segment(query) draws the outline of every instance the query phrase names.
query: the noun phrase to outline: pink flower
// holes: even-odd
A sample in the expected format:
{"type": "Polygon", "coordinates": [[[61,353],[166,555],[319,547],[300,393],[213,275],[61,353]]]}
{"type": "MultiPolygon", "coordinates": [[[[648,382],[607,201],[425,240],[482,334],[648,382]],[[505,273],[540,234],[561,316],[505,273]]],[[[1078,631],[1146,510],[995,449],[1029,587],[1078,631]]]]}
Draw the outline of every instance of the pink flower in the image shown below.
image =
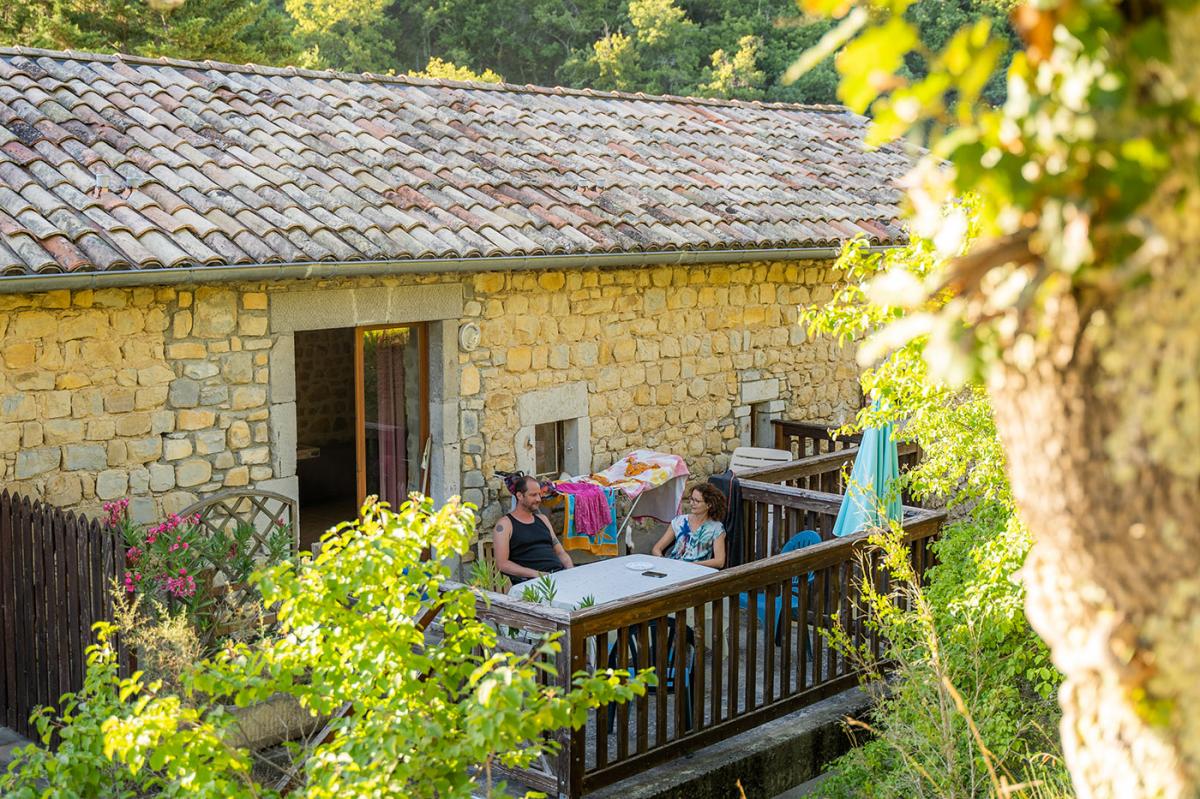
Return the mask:
{"type": "Polygon", "coordinates": [[[125,498],[104,504],[103,508],[107,515],[106,523],[110,526],[120,526],[126,521],[128,513],[129,499],[125,498]]]}
{"type": "Polygon", "coordinates": [[[127,551],[126,555],[127,563],[134,564],[142,554],[142,550],[136,546],[132,546],[127,551]]]}

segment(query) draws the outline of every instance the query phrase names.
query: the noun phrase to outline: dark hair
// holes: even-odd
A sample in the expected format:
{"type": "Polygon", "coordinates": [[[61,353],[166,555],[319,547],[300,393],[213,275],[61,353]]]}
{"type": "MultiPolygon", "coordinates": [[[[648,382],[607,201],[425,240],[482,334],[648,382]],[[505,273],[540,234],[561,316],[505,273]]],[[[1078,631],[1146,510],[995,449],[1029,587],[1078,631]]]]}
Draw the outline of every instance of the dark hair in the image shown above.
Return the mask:
{"type": "Polygon", "coordinates": [[[505,486],[509,493],[515,496],[519,493],[526,493],[528,490],[528,481],[532,479],[536,482],[536,478],[531,475],[527,475],[521,472],[503,474],[505,486]]]}
{"type": "Polygon", "coordinates": [[[689,499],[692,492],[700,492],[707,507],[707,514],[710,519],[721,521],[725,519],[727,508],[727,502],[722,492],[709,482],[695,484],[688,493],[689,499]]]}

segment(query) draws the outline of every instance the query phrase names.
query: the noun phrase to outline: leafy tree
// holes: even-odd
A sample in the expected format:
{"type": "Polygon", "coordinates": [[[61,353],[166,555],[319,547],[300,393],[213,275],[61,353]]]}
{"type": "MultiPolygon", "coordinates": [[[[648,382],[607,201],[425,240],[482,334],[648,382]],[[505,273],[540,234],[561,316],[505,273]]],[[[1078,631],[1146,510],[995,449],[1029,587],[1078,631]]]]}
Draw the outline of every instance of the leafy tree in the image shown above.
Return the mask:
{"type": "Polygon", "coordinates": [[[171,692],[136,675],[119,678],[105,628],[90,655],[85,689],[67,700],[60,718],[42,715],[37,723],[45,739],[56,729],[62,741],[56,752],[28,747],[0,782],[0,794],[17,799],[45,796],[184,796],[205,799],[245,799],[280,796],[280,776],[291,773],[298,787],[287,795],[317,799],[364,796],[463,797],[492,792],[491,766],[524,767],[557,745],[547,733],[586,722],[588,708],[641,695],[654,678],[647,672],[634,679],[612,674],[576,675],[572,690],[544,684],[559,644],[546,641],[527,657],[499,652],[496,631],[476,616],[477,596],[469,589],[448,587],[449,570],[439,562],[420,560],[426,546],[442,553],[466,551],[473,537],[474,511],[455,502],[435,510],[427,500],[392,511],[383,506],[367,506],[360,521],[326,535],[320,556],[270,568],[257,579],[265,601],[277,609],[280,634],[251,646],[234,644],[181,677],[182,692],[171,692]],[[282,694],[328,722],[332,736],[315,738],[308,753],[296,749],[276,768],[239,745],[240,729],[225,705],[247,706],[282,694]],[[432,611],[441,625],[436,635],[428,633],[425,623],[432,611]]]}
{"type": "Polygon", "coordinates": [[[12,34],[18,43],[60,49],[73,49],[97,52],[117,52],[153,57],[164,56],[195,60],[211,59],[240,63],[282,64],[295,57],[291,20],[268,0],[187,0],[157,7],[143,0],[53,0],[47,8],[39,2],[19,0],[0,12],[0,29],[13,24],[12,34]]]}
{"type": "MultiPolygon", "coordinates": [[[[792,83],[783,79],[796,53],[812,47],[833,25],[827,20],[799,16],[794,0],[762,0],[752,4],[731,0],[551,0],[313,0],[10,0],[0,4],[0,37],[25,45],[274,64],[293,63],[308,67],[393,74],[421,72],[435,58],[481,74],[489,69],[513,82],[814,103],[836,102],[836,76],[831,64],[822,64],[792,83]]],[[[1004,6],[1013,0],[922,0],[908,12],[933,53],[963,21],[985,17],[1006,28],[1004,6]]],[[[994,75],[983,96],[991,102],[1003,97],[1003,81],[994,75]]],[[[907,75],[925,75],[925,59],[916,54],[906,60],[907,75]]]]}
{"type": "MultiPolygon", "coordinates": [[[[998,793],[999,779],[1014,784],[1035,777],[1061,785],[1066,779],[1059,768],[1039,766],[1040,762],[1061,763],[1054,727],[1060,715],[1052,698],[1061,678],[1049,662],[1048,651],[1023,614],[1024,591],[1016,576],[1032,541],[1018,519],[1005,471],[1006,461],[985,389],[979,382],[957,387],[932,377],[922,356],[922,338],[891,350],[862,376],[863,389],[878,401],[842,431],[849,432],[890,421],[900,439],[918,443],[924,459],[904,476],[905,487],[919,499],[946,501],[953,519],[934,546],[939,560],[923,590],[912,575],[905,551],[890,534],[877,537],[888,556],[894,585],[910,599],[911,612],[895,613],[889,596],[867,597],[882,627],[883,657],[893,668],[885,691],[877,691],[869,721],[874,737],[831,765],[823,796],[887,799],[916,796],[983,797],[998,793]]],[[[911,317],[870,283],[898,267],[922,279],[942,267],[935,243],[919,238],[904,248],[873,254],[859,241],[848,246],[838,264],[845,281],[830,302],[806,311],[810,334],[833,336],[845,344],[911,317]]],[[[871,675],[882,671],[866,652],[850,653],[865,660],[871,675]]],[[[971,206],[956,207],[973,231],[971,206]]],[[[888,294],[904,294],[904,286],[892,286],[888,294]]]]}
{"type": "Polygon", "coordinates": [[[756,67],[762,44],[761,38],[748,35],[739,39],[737,51],[730,56],[725,50],[718,50],[712,54],[712,78],[709,83],[702,84],[700,89],[711,96],[734,97],[741,99],[759,99],[762,95],[762,87],[766,77],[764,72],[756,67]]]}
{"type": "Polygon", "coordinates": [[[473,0],[396,0],[386,13],[398,33],[393,38],[396,50],[396,70],[419,71],[434,56],[476,71],[492,69],[514,82],[553,85],[563,82],[557,71],[575,50],[586,47],[614,27],[623,6],[622,0],[496,0],[484,3],[473,0]]]}
{"type": "Polygon", "coordinates": [[[589,86],[600,89],[644,92],[658,94],[693,94],[700,74],[699,62],[701,57],[697,27],[673,0],[630,0],[628,9],[629,33],[617,30],[593,44],[593,52],[576,67],[578,76],[590,76],[589,86]]]}
{"type": "Polygon", "coordinates": [[[936,239],[947,260],[929,276],[906,281],[921,288],[903,302],[915,311],[882,335],[885,347],[920,335],[933,372],[986,378],[998,429],[1006,445],[1013,496],[1035,542],[1023,568],[1027,614],[1066,677],[1060,695],[1064,749],[1076,789],[1087,797],[1193,797],[1200,793],[1200,584],[1200,370],[1200,294],[1195,217],[1200,210],[1200,73],[1192,56],[1200,43],[1200,5],[1192,0],[1165,3],[1059,2],[1020,5],[1013,11],[1022,46],[1011,61],[1005,105],[996,109],[977,102],[1005,48],[984,18],[962,28],[928,58],[929,75],[913,80],[900,73],[908,56],[920,47],[903,0],[856,5],[813,0],[812,8],[841,15],[840,96],[856,110],[873,113],[872,143],[907,135],[929,146],[909,189],[913,230],[936,239]],[[966,226],[942,209],[953,198],[974,194],[980,207],[979,241],[961,253],[966,226]]]}
{"type": "Polygon", "coordinates": [[[922,44],[921,52],[910,52],[905,59],[904,74],[911,79],[923,78],[929,73],[930,55],[942,52],[955,34],[962,28],[979,20],[987,20],[997,39],[1005,45],[1005,53],[998,60],[980,94],[981,99],[988,104],[997,105],[1003,102],[1005,95],[1005,73],[1013,52],[1018,48],[1019,40],[1007,17],[1016,0],[942,0],[942,2],[915,2],[907,10],[904,15],[914,26],[922,44]]]}
{"type": "Polygon", "coordinates": [[[295,23],[296,45],[302,50],[301,63],[308,67],[336,69],[345,71],[390,73],[394,71],[395,59],[393,39],[400,33],[383,15],[390,0],[284,0],[284,7],[295,23]]]}
{"type": "Polygon", "coordinates": [[[411,74],[418,77],[489,83],[504,83],[503,77],[491,70],[485,69],[480,74],[466,67],[462,67],[435,57],[430,60],[423,71],[411,74]]]}

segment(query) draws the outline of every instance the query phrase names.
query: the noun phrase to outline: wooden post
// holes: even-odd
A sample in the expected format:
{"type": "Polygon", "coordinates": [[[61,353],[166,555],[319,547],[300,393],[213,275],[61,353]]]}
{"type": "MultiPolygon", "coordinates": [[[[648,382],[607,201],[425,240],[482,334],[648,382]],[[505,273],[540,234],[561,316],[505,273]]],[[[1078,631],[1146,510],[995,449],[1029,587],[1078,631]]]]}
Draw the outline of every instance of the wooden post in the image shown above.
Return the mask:
{"type": "MultiPolygon", "coordinates": [[[[560,794],[570,799],[581,799],[583,792],[583,780],[586,763],[586,727],[582,726],[577,729],[569,731],[569,744],[562,750],[565,754],[559,778],[560,794]]],[[[586,669],[586,637],[576,632],[573,623],[568,623],[565,633],[564,651],[569,651],[569,670],[564,674],[560,674],[560,679],[565,678],[569,684],[573,674],[586,669]]]]}

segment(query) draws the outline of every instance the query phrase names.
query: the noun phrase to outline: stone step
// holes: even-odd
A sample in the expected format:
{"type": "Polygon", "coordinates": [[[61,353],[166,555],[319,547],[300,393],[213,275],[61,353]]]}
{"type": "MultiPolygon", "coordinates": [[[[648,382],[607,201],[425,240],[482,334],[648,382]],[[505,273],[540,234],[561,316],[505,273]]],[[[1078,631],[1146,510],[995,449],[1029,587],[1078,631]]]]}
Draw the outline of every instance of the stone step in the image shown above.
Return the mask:
{"type": "Polygon", "coordinates": [[[7,727],[0,726],[0,773],[7,771],[8,766],[14,758],[15,751],[31,743],[30,741],[7,727]]]}

